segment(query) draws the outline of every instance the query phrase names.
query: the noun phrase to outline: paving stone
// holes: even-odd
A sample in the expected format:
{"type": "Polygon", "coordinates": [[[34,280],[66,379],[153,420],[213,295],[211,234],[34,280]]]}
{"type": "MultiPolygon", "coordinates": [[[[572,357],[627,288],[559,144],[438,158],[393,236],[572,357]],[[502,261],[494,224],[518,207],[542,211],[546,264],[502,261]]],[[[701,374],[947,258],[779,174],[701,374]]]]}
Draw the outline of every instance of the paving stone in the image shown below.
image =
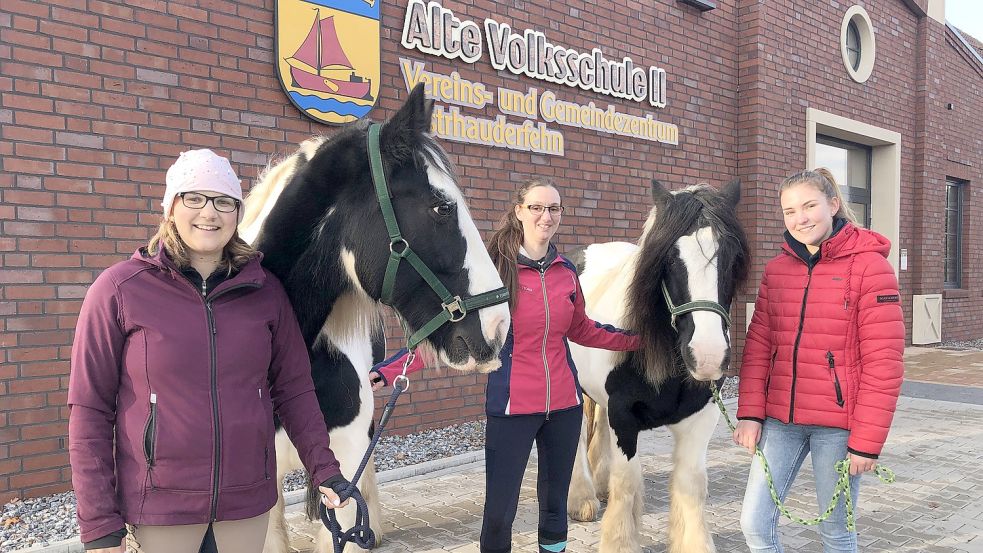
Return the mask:
{"type": "MultiPolygon", "coordinates": [[[[983,441],[983,406],[902,397],[891,433],[880,462],[897,472],[897,482],[885,485],[869,474],[863,477],[857,514],[858,540],[864,553],[983,553],[983,472],[978,470],[980,445],[983,441]]],[[[409,480],[387,482],[380,489],[387,536],[378,553],[477,553],[484,493],[484,470],[480,462],[434,476],[423,475],[409,480]]],[[[731,443],[727,427],[721,421],[708,451],[709,487],[707,518],[719,553],[747,552],[739,526],[740,512],[751,456],[731,443]]],[[[666,553],[668,510],[667,484],[670,476],[672,441],[668,432],[663,429],[644,433],[639,441],[645,487],[641,539],[645,552],[666,553]]],[[[917,351],[918,365],[908,364],[908,376],[928,381],[945,366],[944,383],[983,387],[983,352],[960,352],[962,356],[939,359],[938,350],[917,351]]],[[[537,550],[536,456],[533,451],[522,486],[514,531],[514,552],[533,553],[537,550]]],[[[812,518],[818,513],[812,481],[811,462],[807,460],[787,503],[799,517],[812,518]]],[[[822,553],[817,528],[799,526],[783,519],[779,529],[787,550],[799,553],[822,553]]],[[[577,553],[595,551],[600,538],[600,522],[571,522],[568,552],[577,553]]],[[[288,516],[292,547],[299,553],[307,553],[318,526],[301,516],[288,516]]]]}

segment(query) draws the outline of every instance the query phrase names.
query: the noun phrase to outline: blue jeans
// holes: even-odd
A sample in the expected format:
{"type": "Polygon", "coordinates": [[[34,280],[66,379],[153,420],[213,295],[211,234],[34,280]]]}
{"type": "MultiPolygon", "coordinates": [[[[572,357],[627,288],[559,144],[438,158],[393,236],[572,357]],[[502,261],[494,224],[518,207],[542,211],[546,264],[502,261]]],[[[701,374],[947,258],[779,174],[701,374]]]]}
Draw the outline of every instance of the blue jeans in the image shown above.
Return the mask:
{"type": "MultiPolygon", "coordinates": [[[[832,497],[839,474],[835,471],[835,463],[847,457],[848,430],[828,427],[782,423],[769,417],[764,424],[759,445],[768,461],[778,495],[784,501],[807,455],[811,453],[820,513],[825,511],[832,497]]],[[[741,514],[741,527],[751,553],[785,553],[780,542],[777,527],[780,514],[770,495],[761,461],[756,456],[752,462],[741,514]]],[[[825,553],[857,553],[857,533],[847,531],[845,501],[841,496],[830,518],[818,525],[825,553]]],[[[856,512],[860,475],[850,478],[851,493],[855,514],[856,512]]],[[[800,518],[815,518],[808,513],[799,513],[800,518]]]]}

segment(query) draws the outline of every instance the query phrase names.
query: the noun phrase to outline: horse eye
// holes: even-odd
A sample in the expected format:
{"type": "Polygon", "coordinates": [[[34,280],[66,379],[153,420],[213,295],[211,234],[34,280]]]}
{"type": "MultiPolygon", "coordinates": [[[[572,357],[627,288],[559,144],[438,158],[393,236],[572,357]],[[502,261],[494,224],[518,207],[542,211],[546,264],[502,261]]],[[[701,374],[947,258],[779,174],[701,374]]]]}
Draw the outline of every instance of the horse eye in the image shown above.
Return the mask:
{"type": "Polygon", "coordinates": [[[450,216],[453,212],[454,204],[449,202],[443,203],[437,205],[432,208],[435,213],[443,217],[450,216]]]}

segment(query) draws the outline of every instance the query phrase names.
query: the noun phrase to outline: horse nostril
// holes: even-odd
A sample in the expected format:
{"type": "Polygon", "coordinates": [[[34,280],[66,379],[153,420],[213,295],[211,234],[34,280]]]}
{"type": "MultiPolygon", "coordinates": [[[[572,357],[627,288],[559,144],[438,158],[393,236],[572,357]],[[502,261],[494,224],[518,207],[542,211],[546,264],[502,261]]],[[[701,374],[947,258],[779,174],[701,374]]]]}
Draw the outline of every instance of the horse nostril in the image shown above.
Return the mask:
{"type": "Polygon", "coordinates": [[[453,348],[457,358],[465,358],[469,355],[470,351],[468,342],[464,336],[458,335],[453,342],[454,348],[453,348]]]}
{"type": "Polygon", "coordinates": [[[482,328],[482,333],[487,343],[497,348],[503,343],[510,323],[510,317],[508,311],[495,306],[480,312],[480,317],[482,328]]]}
{"type": "Polygon", "coordinates": [[[497,347],[501,347],[504,343],[506,336],[508,332],[509,324],[508,320],[502,319],[499,323],[496,329],[494,343],[497,347]]]}

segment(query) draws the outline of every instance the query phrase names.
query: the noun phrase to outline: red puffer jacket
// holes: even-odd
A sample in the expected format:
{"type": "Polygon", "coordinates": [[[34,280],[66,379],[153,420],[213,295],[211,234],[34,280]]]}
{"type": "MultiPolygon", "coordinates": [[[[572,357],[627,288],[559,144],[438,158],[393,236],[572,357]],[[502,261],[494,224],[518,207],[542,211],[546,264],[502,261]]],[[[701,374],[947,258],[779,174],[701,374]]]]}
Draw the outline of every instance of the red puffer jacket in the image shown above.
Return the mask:
{"type": "Polygon", "coordinates": [[[808,262],[785,243],[782,253],[767,264],[747,336],[740,375],[738,418],[763,421],[766,416],[786,422],[850,429],[848,445],[850,452],[874,458],[880,453],[891,425],[903,376],[904,327],[897,278],[886,258],[891,246],[887,239],[875,232],[848,223],[821,245],[819,259],[808,262]]]}

